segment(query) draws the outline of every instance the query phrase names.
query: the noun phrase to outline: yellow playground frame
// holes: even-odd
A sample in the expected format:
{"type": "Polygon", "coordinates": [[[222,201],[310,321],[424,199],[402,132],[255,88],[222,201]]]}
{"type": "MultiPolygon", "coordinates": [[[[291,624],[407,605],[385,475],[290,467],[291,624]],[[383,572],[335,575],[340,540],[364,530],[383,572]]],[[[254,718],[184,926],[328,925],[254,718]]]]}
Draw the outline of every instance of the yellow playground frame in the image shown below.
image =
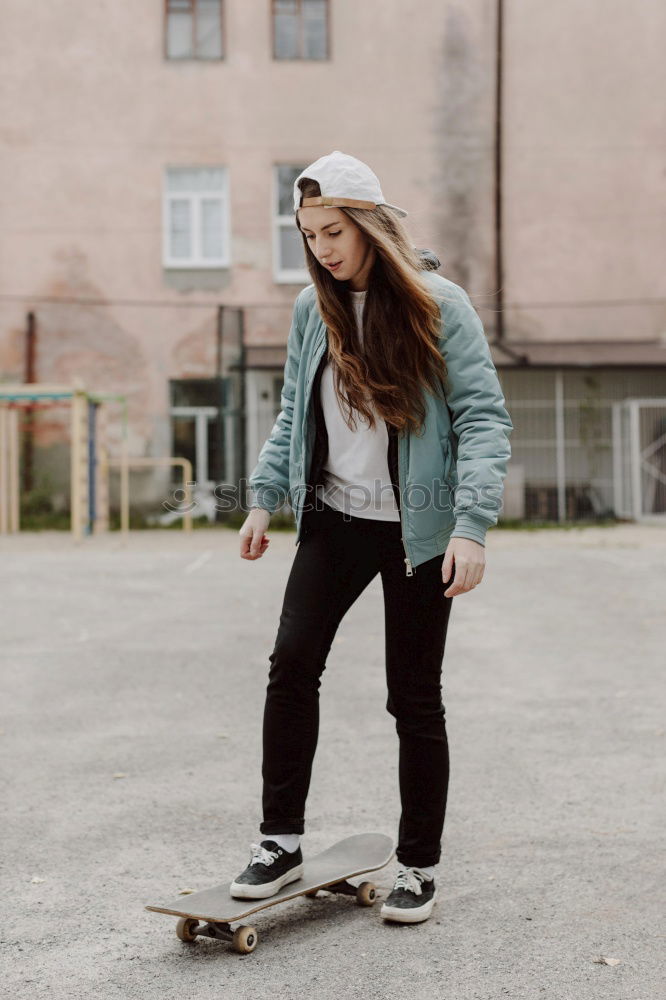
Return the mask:
{"type": "Polygon", "coordinates": [[[19,413],[23,410],[36,410],[65,405],[70,406],[70,487],[71,535],[77,541],[88,535],[109,531],[109,470],[111,466],[120,468],[121,531],[126,536],[129,530],[129,509],[130,505],[129,470],[133,467],[151,467],[178,466],[182,468],[185,510],[183,514],[183,530],[190,531],[192,527],[192,491],[193,475],[191,461],[180,458],[130,458],[127,446],[127,397],[88,391],[79,385],[74,387],[42,384],[0,385],[0,534],[17,533],[20,529],[20,441],[19,413]],[[109,457],[106,439],[107,410],[110,403],[119,403],[122,408],[122,440],[120,457],[109,457]]]}

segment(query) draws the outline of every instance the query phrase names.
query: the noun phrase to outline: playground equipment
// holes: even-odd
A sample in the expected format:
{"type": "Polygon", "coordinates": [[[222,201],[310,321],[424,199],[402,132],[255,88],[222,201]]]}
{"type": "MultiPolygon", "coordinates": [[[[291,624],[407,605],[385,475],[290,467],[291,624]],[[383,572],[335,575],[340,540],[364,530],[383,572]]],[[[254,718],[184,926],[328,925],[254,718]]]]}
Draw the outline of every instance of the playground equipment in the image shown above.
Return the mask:
{"type": "Polygon", "coordinates": [[[110,459],[106,455],[102,461],[102,469],[108,481],[108,466],[115,466],[120,469],[121,483],[120,509],[121,515],[121,531],[126,533],[129,529],[129,467],[139,468],[176,467],[180,466],[183,471],[183,502],[185,508],[182,517],[184,530],[189,532],[192,528],[192,497],[193,475],[192,463],[188,459],[176,458],[128,458],[123,448],[123,453],[119,459],[110,459]]]}
{"type": "Polygon", "coordinates": [[[0,406],[0,534],[15,532],[19,530],[19,493],[18,489],[19,477],[18,414],[16,410],[11,410],[6,407],[0,406]]]}
{"type": "Polygon", "coordinates": [[[73,538],[78,541],[86,535],[102,533],[109,529],[109,471],[111,467],[119,467],[121,480],[121,530],[125,535],[129,529],[129,468],[173,466],[182,467],[184,500],[183,527],[188,532],[192,526],[192,465],[188,460],[177,458],[130,458],[127,446],[127,409],[125,396],[89,392],[82,387],[37,384],[0,385],[0,534],[19,532],[20,528],[20,476],[19,413],[65,406],[70,407],[70,524],[73,538]],[[122,440],[119,458],[110,458],[106,439],[108,404],[119,403],[122,408],[122,440]]]}
{"type": "Polygon", "coordinates": [[[37,384],[0,385],[0,477],[0,533],[19,531],[19,411],[39,411],[56,407],[70,406],[70,502],[72,535],[78,539],[85,534],[108,529],[108,491],[99,474],[98,457],[102,403],[112,399],[125,399],[89,393],[81,387],[37,384]]]}

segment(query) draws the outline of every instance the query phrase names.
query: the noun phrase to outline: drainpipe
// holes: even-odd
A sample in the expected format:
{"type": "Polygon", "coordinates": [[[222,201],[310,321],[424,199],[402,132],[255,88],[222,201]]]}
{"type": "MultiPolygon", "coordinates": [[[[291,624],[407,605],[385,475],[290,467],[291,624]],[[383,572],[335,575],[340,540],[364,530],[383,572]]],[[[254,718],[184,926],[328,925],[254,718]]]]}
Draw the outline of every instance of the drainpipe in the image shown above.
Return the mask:
{"type": "MultiPolygon", "coordinates": [[[[24,422],[24,430],[22,456],[22,490],[26,493],[32,490],[34,478],[33,473],[34,459],[34,409],[30,404],[25,407],[24,422]]],[[[36,326],[35,315],[32,311],[27,314],[24,366],[24,383],[29,384],[36,382],[36,326]]]]}
{"type": "Polygon", "coordinates": [[[503,0],[497,0],[496,52],[495,67],[496,71],[495,92],[494,153],[494,210],[495,240],[495,277],[497,310],[495,336],[497,344],[504,340],[504,315],[503,310],[504,300],[503,277],[503,237],[502,192],[503,183],[502,170],[502,94],[503,72],[502,58],[503,52],[503,0]]]}
{"type": "Polygon", "coordinates": [[[245,478],[246,472],[246,364],[245,329],[245,307],[238,307],[238,343],[239,359],[238,363],[240,383],[239,388],[239,404],[238,409],[239,431],[238,435],[239,445],[238,480],[245,478]]]}
{"type": "Polygon", "coordinates": [[[218,484],[225,481],[225,468],[226,462],[225,449],[225,431],[223,358],[224,305],[219,305],[217,311],[215,380],[216,380],[216,396],[218,412],[216,424],[217,450],[217,468],[212,472],[218,484]]]}
{"type": "Polygon", "coordinates": [[[508,346],[505,340],[504,311],[504,281],[502,200],[503,188],[503,160],[502,156],[503,122],[502,117],[503,77],[504,15],[503,0],[497,0],[495,78],[494,159],[494,234],[495,256],[496,318],[495,339],[489,343],[491,347],[497,347],[522,365],[529,365],[529,358],[508,346]]]}

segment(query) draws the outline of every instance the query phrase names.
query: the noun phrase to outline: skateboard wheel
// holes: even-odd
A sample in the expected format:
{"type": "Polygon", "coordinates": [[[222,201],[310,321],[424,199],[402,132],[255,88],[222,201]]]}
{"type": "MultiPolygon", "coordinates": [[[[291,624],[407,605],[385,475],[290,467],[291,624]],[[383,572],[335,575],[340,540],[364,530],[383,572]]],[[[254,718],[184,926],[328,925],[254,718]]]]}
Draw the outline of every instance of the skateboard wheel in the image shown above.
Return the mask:
{"type": "Polygon", "coordinates": [[[308,898],[313,898],[317,897],[318,893],[319,890],[315,889],[307,892],[304,895],[308,898]]]}
{"type": "Polygon", "coordinates": [[[232,948],[237,952],[244,954],[251,953],[256,947],[258,940],[258,936],[254,927],[250,926],[241,926],[234,932],[232,940],[232,948]]]}
{"type": "Polygon", "coordinates": [[[365,881],[363,882],[357,887],[356,896],[357,903],[362,906],[372,906],[376,900],[376,888],[373,883],[365,881]]]}
{"type": "Polygon", "coordinates": [[[195,941],[197,936],[194,932],[199,925],[199,921],[192,918],[180,918],[176,927],[176,932],[179,939],[186,942],[191,942],[195,941]]]}

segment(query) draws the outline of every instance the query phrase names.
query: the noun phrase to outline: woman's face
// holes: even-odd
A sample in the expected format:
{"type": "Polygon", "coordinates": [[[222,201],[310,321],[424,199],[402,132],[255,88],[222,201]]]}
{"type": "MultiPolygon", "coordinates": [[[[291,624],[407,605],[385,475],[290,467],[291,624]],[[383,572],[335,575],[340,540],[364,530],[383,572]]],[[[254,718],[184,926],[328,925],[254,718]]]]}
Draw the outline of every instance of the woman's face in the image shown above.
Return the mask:
{"type": "Polygon", "coordinates": [[[334,208],[313,206],[298,209],[299,222],[310,249],[321,265],[328,268],[336,279],[349,281],[351,289],[360,291],[367,288],[368,277],[375,258],[375,251],[362,232],[345,214],[334,208]],[[331,268],[334,263],[339,266],[331,268]]]}

